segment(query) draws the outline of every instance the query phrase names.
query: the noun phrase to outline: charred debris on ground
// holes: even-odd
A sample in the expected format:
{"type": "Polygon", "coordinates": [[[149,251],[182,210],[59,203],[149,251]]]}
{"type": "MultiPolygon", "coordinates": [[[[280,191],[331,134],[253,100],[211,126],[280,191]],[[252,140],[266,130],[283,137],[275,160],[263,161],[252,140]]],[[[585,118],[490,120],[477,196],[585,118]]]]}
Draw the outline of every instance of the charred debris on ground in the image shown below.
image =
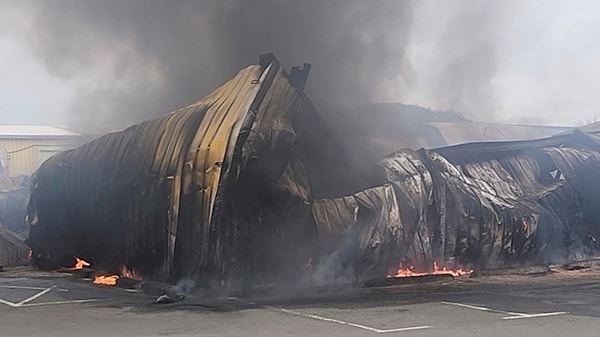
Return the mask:
{"type": "Polygon", "coordinates": [[[72,265],[74,257],[81,257],[106,273],[116,273],[124,267],[148,279],[169,282],[190,278],[203,287],[225,287],[236,289],[271,283],[334,283],[339,280],[361,281],[395,275],[397,269],[412,268],[427,272],[436,267],[481,269],[572,261],[595,255],[600,215],[600,129],[594,125],[540,140],[471,143],[432,149],[399,150],[379,160],[368,172],[351,164],[359,154],[338,141],[303,91],[310,66],[294,67],[288,74],[272,55],[262,55],[257,64],[248,67],[206,97],[193,104],[163,116],[102,137],[73,150],[63,152],[47,160],[33,176],[27,218],[31,229],[27,243],[32,248],[32,263],[41,269],[72,265]]]}
{"type": "Polygon", "coordinates": [[[16,266],[28,264],[28,253],[30,249],[25,245],[24,240],[28,234],[24,221],[29,200],[30,181],[29,177],[23,176],[17,177],[6,177],[0,178],[0,272],[3,266],[16,266]]]}

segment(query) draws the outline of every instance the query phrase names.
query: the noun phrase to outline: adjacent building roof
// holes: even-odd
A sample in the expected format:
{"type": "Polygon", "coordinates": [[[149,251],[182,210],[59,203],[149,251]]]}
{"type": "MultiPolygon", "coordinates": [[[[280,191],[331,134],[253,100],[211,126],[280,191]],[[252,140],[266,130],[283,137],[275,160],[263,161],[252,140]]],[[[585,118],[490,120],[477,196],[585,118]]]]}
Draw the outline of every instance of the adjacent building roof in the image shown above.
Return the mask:
{"type": "Polygon", "coordinates": [[[470,142],[493,141],[506,141],[536,139],[549,137],[564,132],[572,131],[574,127],[551,126],[541,125],[525,125],[497,123],[475,122],[465,121],[467,122],[429,122],[428,124],[438,129],[445,141],[445,144],[428,144],[433,147],[439,146],[460,144],[470,142]]]}
{"type": "Polygon", "coordinates": [[[81,134],[68,130],[64,128],[51,126],[41,125],[0,125],[0,137],[20,137],[18,138],[28,137],[26,138],[33,137],[37,138],[40,137],[62,137],[81,136],[81,134]]]}

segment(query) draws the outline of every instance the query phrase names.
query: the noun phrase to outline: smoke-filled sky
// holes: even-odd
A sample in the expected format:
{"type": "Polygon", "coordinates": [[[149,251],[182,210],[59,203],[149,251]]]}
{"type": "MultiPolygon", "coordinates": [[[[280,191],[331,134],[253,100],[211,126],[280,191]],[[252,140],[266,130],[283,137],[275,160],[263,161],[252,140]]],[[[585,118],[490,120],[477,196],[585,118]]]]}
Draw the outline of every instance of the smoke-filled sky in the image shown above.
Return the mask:
{"type": "Polygon", "coordinates": [[[309,61],[313,67],[306,90],[317,105],[389,101],[416,104],[434,109],[459,111],[472,120],[579,125],[596,119],[600,105],[600,6],[596,1],[522,0],[494,1],[471,0],[419,1],[383,0],[213,0],[178,1],[156,0],[84,0],[22,1],[0,0],[0,123],[64,125],[80,130],[98,131],[119,128],[144,119],[152,118],[199,99],[247,65],[256,62],[259,54],[273,51],[286,67],[309,61]]]}

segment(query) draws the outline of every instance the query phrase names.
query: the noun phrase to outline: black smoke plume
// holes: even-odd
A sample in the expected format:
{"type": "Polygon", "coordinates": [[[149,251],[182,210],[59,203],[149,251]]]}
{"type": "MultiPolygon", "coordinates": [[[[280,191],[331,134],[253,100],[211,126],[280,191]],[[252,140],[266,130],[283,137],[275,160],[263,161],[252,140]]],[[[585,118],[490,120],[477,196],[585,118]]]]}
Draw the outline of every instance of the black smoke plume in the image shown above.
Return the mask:
{"type": "Polygon", "coordinates": [[[22,32],[35,54],[53,75],[78,82],[78,95],[71,107],[73,123],[81,127],[116,127],[156,116],[199,99],[247,64],[256,62],[258,55],[272,51],[287,66],[308,62],[314,64],[307,90],[316,102],[369,101],[377,91],[383,79],[403,72],[405,67],[405,48],[411,24],[412,1],[310,0],[306,1],[244,0],[207,1],[111,0],[102,1],[78,0],[10,2],[0,6],[20,6],[28,23],[22,32]]]}

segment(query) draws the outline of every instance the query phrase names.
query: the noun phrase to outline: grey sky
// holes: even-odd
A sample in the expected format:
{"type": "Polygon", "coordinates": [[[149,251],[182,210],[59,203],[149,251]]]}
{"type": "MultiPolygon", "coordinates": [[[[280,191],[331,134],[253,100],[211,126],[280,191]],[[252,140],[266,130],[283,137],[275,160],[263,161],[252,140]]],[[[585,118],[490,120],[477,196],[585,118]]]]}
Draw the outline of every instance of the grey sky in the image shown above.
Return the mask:
{"type": "Polygon", "coordinates": [[[67,124],[68,111],[67,107],[73,93],[73,84],[54,76],[50,75],[44,65],[34,58],[29,47],[20,32],[29,21],[27,17],[15,11],[7,10],[7,6],[2,6],[0,12],[0,123],[9,124],[67,124]]]}
{"type": "MultiPolygon", "coordinates": [[[[581,124],[600,118],[600,42],[600,5],[595,1],[444,1],[426,0],[397,9],[410,12],[410,17],[405,17],[406,24],[392,24],[385,26],[385,36],[364,33],[360,36],[366,40],[379,38],[387,55],[385,78],[375,78],[378,85],[366,98],[375,101],[396,101],[416,104],[437,109],[454,109],[475,120],[566,125],[581,124]],[[394,43],[401,44],[401,48],[392,48],[394,43]]],[[[67,30],[79,27],[84,32],[79,35],[66,31],[65,40],[84,36],[94,51],[107,51],[102,55],[72,57],[77,48],[64,48],[64,58],[77,63],[78,68],[64,68],[40,56],[40,36],[47,38],[36,24],[43,11],[35,11],[39,3],[28,0],[22,7],[9,0],[0,1],[0,123],[23,124],[82,125],[81,121],[73,122],[74,109],[88,109],[98,115],[115,106],[107,103],[106,107],[81,105],[82,97],[90,97],[90,102],[99,102],[98,97],[117,102],[139,99],[164,91],[177,80],[168,77],[169,67],[160,67],[165,58],[146,58],[126,63],[128,67],[116,76],[114,60],[134,59],[149,49],[140,49],[126,38],[138,39],[135,28],[128,27],[133,33],[113,36],[108,30],[97,41],[84,34],[86,30],[102,29],[102,17],[85,28],[85,19],[75,25],[65,25],[67,30]]],[[[250,58],[243,63],[231,62],[221,71],[206,65],[211,76],[206,85],[214,87],[255,58],[250,58]]],[[[156,112],[115,120],[89,118],[89,123],[107,123],[106,128],[121,127],[141,119],[154,117],[156,112]]],[[[319,58],[307,52],[305,59],[301,49],[290,52],[284,49],[283,62],[288,66],[306,59],[318,68],[319,58]]],[[[214,40],[212,29],[198,29],[200,48],[210,49],[214,40]]],[[[165,105],[188,104],[193,92],[165,105]]],[[[262,41],[259,47],[277,52],[279,45],[262,41]]],[[[210,26],[210,20],[199,16],[198,27],[210,26]]],[[[352,25],[351,15],[339,24],[352,25]]],[[[195,98],[199,98],[205,87],[199,86],[195,98]]],[[[41,45],[63,42],[58,41],[42,41],[41,45]]],[[[374,11],[380,2],[370,1],[374,11]]],[[[361,53],[360,47],[351,49],[351,53],[361,53]]],[[[366,57],[372,57],[372,51],[364,50],[366,57]]],[[[211,62],[207,56],[197,62],[211,62]]]]}

